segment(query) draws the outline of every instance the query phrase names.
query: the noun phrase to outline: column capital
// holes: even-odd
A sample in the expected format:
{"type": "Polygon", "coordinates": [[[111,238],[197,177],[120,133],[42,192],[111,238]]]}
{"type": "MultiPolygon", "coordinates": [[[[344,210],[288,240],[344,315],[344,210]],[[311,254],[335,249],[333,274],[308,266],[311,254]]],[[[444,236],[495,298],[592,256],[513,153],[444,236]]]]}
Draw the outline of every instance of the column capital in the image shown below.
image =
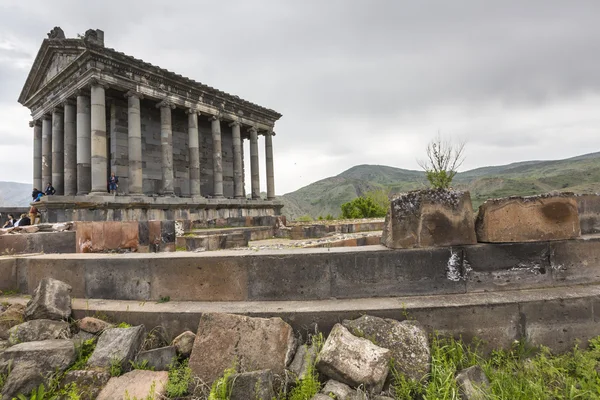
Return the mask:
{"type": "Polygon", "coordinates": [[[220,122],[221,118],[221,115],[210,115],[208,118],[209,121],[214,121],[219,120],[220,122]]]}
{"type": "Polygon", "coordinates": [[[75,95],[79,97],[80,96],[90,97],[90,94],[89,89],[79,89],[75,91],[75,95]]]}
{"type": "Polygon", "coordinates": [[[175,109],[175,105],[170,99],[166,98],[156,104],[156,108],[166,108],[175,109]]]}
{"type": "Polygon", "coordinates": [[[185,111],[187,115],[192,114],[200,115],[202,113],[196,109],[190,108],[185,111]]]}
{"type": "Polygon", "coordinates": [[[70,98],[66,99],[63,103],[63,107],[67,105],[70,105],[75,106],[76,104],[76,100],[70,98]]]}
{"type": "Polygon", "coordinates": [[[102,82],[97,78],[91,78],[89,82],[89,85],[92,86],[99,86],[105,89],[108,89],[109,85],[107,83],[103,82],[102,82]]]}
{"type": "Polygon", "coordinates": [[[232,127],[237,126],[237,127],[241,126],[240,122],[236,120],[235,120],[230,123],[229,122],[229,127],[232,127]]]}
{"type": "Polygon", "coordinates": [[[37,126],[41,126],[42,123],[40,119],[36,119],[38,120],[33,120],[29,122],[29,126],[32,127],[37,126]]]}
{"type": "Polygon", "coordinates": [[[270,130],[265,130],[267,131],[263,131],[263,135],[266,137],[267,136],[276,136],[276,133],[274,131],[270,130]]]}
{"type": "Polygon", "coordinates": [[[62,107],[54,107],[52,111],[52,113],[64,113],[64,111],[62,107]]]}
{"type": "Polygon", "coordinates": [[[52,119],[52,115],[50,114],[45,114],[40,118],[43,120],[50,120],[52,119]]]}
{"type": "Polygon", "coordinates": [[[132,90],[128,90],[124,95],[125,98],[134,97],[136,97],[141,100],[145,97],[140,93],[139,92],[132,90]]]}
{"type": "Polygon", "coordinates": [[[251,126],[247,129],[248,131],[248,132],[252,134],[252,133],[257,134],[258,132],[257,128],[253,126],[251,126]]]}

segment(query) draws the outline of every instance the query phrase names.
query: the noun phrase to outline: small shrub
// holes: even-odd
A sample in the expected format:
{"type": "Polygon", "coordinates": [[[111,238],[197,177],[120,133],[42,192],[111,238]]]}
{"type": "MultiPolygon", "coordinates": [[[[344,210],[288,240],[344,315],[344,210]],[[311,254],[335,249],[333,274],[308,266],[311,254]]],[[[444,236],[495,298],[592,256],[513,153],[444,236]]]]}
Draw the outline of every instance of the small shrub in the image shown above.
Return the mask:
{"type": "Polygon", "coordinates": [[[223,376],[215,381],[212,385],[208,398],[208,400],[229,400],[231,389],[228,384],[229,377],[236,372],[235,367],[225,369],[223,376]]]}
{"type": "Polygon", "coordinates": [[[109,372],[112,378],[113,377],[117,377],[121,375],[122,373],[122,366],[121,361],[117,358],[113,358],[112,360],[111,358],[109,372]]]}
{"type": "Polygon", "coordinates": [[[78,354],[75,362],[67,371],[86,369],[85,368],[88,360],[92,354],[95,349],[96,345],[96,339],[90,339],[83,342],[77,349],[78,354]]]}
{"type": "Polygon", "coordinates": [[[170,398],[175,398],[187,395],[189,386],[192,380],[191,368],[189,366],[189,360],[187,359],[181,363],[175,360],[173,362],[169,367],[168,380],[166,390],[167,396],[170,398]]]}
{"type": "Polygon", "coordinates": [[[387,209],[380,206],[370,197],[358,197],[351,201],[341,205],[342,217],[346,219],[377,218],[386,217],[387,209]]]}
{"type": "Polygon", "coordinates": [[[160,296],[160,297],[157,303],[165,303],[170,301],[170,296],[160,296]]]}
{"type": "Polygon", "coordinates": [[[125,322],[121,322],[115,326],[117,327],[115,328],[130,328],[133,326],[125,322]]]}
{"type": "MultiPolygon", "coordinates": [[[[316,358],[315,361],[309,365],[304,379],[298,380],[296,381],[296,385],[291,391],[288,397],[288,400],[309,400],[313,398],[313,396],[319,392],[321,388],[321,384],[318,373],[316,369],[316,358]]],[[[321,332],[311,337],[311,344],[316,347],[318,353],[320,352],[324,343],[324,338],[321,332]]],[[[308,352],[306,357],[309,357],[308,352]]]]}
{"type": "Polygon", "coordinates": [[[41,383],[40,386],[34,389],[28,397],[22,394],[18,394],[16,398],[19,400],[57,400],[58,396],[47,392],[45,386],[41,383]]]}
{"type": "Polygon", "coordinates": [[[153,367],[148,365],[148,360],[144,360],[140,362],[132,361],[131,360],[129,361],[133,370],[148,370],[153,371],[156,369],[153,367]]]}
{"type": "Polygon", "coordinates": [[[297,218],[296,221],[301,222],[312,222],[313,220],[313,218],[309,215],[304,215],[297,218]]]}

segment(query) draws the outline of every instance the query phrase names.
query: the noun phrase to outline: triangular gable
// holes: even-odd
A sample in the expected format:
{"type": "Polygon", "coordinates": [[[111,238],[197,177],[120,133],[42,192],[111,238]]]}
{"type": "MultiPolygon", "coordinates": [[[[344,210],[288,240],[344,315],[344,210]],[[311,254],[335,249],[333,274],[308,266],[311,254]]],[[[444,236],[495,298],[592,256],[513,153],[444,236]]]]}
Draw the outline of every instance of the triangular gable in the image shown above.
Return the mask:
{"type": "Polygon", "coordinates": [[[19,99],[19,103],[23,104],[35,93],[71,64],[80,55],[85,51],[85,46],[81,40],[75,39],[54,40],[50,39],[45,39],[37,55],[21,93],[19,99]]]}

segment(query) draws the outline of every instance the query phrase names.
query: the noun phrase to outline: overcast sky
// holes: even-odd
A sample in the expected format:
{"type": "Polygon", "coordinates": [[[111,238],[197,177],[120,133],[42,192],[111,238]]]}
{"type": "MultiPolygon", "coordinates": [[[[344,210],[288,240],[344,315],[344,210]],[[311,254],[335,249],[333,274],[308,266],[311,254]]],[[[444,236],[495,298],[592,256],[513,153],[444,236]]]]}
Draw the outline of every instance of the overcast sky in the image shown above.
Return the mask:
{"type": "MultiPolygon", "coordinates": [[[[312,0],[134,1],[0,0],[0,180],[32,182],[32,129],[28,127],[29,111],[16,102],[42,40],[54,26],[61,26],[69,38],[94,27],[105,31],[105,45],[283,113],[274,140],[276,192],[281,194],[293,191],[314,181],[337,174],[357,164],[380,164],[418,170],[417,158],[423,158],[425,145],[438,133],[468,140],[463,170],[532,159],[557,159],[600,151],[600,1],[486,1],[312,0]]],[[[264,144],[260,142],[261,183],[265,191],[264,144]]]]}

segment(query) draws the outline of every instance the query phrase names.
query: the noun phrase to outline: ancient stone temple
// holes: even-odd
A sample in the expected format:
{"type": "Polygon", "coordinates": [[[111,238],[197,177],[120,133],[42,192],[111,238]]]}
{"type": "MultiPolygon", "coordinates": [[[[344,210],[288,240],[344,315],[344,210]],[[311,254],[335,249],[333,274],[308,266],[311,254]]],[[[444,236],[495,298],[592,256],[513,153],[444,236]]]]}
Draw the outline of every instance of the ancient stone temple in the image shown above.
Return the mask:
{"type": "Polygon", "coordinates": [[[50,181],[56,190],[56,196],[44,196],[38,207],[45,221],[88,220],[200,219],[277,215],[282,206],[275,198],[273,156],[274,125],[281,114],[109,48],[104,45],[104,31],[89,30],[80,38],[66,38],[62,29],[55,27],[43,42],[19,98],[19,102],[31,110],[34,139],[33,187],[43,190],[50,181]],[[251,195],[247,197],[245,192],[243,139],[250,140],[251,195]],[[264,142],[267,199],[261,199],[259,173],[259,141],[264,142]],[[119,178],[118,196],[108,194],[107,183],[111,172],[119,178]]]}

